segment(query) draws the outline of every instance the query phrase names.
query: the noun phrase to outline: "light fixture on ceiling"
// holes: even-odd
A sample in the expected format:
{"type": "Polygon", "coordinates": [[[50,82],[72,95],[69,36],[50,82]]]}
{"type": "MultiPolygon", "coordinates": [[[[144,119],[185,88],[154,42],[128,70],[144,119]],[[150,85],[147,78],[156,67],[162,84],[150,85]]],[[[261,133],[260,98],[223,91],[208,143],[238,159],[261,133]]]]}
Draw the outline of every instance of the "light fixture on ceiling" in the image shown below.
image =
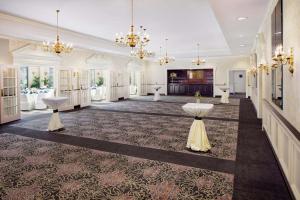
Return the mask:
{"type": "Polygon", "coordinates": [[[200,59],[199,51],[200,45],[198,42],[197,47],[197,59],[195,59],[191,62],[194,64],[198,65],[198,66],[206,62],[204,59],[200,59]]]}
{"type": "Polygon", "coordinates": [[[60,10],[56,10],[57,18],[57,24],[56,28],[57,30],[56,41],[52,43],[44,41],[43,44],[43,50],[46,51],[51,52],[55,52],[56,54],[65,53],[70,53],[73,49],[72,44],[64,44],[64,43],[60,41],[59,30],[58,23],[58,19],[60,10]]]}
{"type": "Polygon", "coordinates": [[[244,21],[248,19],[248,17],[238,17],[237,20],[240,21],[244,21]]]}
{"type": "Polygon", "coordinates": [[[238,45],[241,47],[245,47],[247,45],[243,44],[238,45]]]}
{"type": "Polygon", "coordinates": [[[150,40],[145,28],[142,27],[144,26],[140,26],[140,31],[137,33],[134,32],[134,11],[133,0],[131,0],[131,6],[132,10],[131,15],[131,24],[130,29],[127,35],[125,36],[124,37],[123,33],[117,33],[116,36],[115,42],[120,45],[123,46],[128,46],[133,48],[139,45],[141,45],[146,46],[150,40]]]}
{"type": "Polygon", "coordinates": [[[168,40],[166,37],[165,42],[165,46],[166,52],[164,56],[159,58],[159,61],[160,65],[165,65],[170,63],[171,62],[175,61],[175,58],[174,57],[170,57],[168,54],[167,49],[167,44],[168,40]]]}
{"type": "Polygon", "coordinates": [[[136,50],[132,49],[131,54],[131,56],[137,57],[141,59],[144,59],[146,57],[153,57],[154,55],[154,53],[145,49],[143,45],[139,45],[139,46],[136,50]]]}

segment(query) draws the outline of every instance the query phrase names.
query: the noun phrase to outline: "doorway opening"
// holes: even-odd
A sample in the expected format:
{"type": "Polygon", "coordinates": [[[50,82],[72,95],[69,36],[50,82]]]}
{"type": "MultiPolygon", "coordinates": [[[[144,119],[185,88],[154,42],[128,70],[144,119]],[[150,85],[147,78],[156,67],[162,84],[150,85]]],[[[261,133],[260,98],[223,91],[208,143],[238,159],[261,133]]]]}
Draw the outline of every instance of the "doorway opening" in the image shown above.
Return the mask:
{"type": "Polygon", "coordinates": [[[108,71],[106,70],[94,69],[90,69],[89,72],[90,79],[91,97],[92,103],[107,101],[107,87],[108,75],[108,71]]]}
{"type": "Polygon", "coordinates": [[[140,89],[139,91],[140,87],[139,89],[140,84],[139,82],[140,72],[135,71],[131,71],[129,76],[129,97],[132,98],[130,97],[135,97],[140,96],[140,91],[139,93],[140,89]]]}
{"type": "Polygon", "coordinates": [[[231,97],[244,98],[246,97],[246,70],[230,70],[229,73],[229,81],[230,95],[231,97]]]}
{"type": "Polygon", "coordinates": [[[20,102],[21,118],[29,117],[30,116],[37,115],[45,113],[49,113],[50,111],[47,106],[42,100],[43,98],[54,97],[55,93],[54,89],[55,75],[54,67],[38,66],[28,66],[24,65],[20,67],[19,71],[20,77],[19,83],[20,85],[20,102]]]}

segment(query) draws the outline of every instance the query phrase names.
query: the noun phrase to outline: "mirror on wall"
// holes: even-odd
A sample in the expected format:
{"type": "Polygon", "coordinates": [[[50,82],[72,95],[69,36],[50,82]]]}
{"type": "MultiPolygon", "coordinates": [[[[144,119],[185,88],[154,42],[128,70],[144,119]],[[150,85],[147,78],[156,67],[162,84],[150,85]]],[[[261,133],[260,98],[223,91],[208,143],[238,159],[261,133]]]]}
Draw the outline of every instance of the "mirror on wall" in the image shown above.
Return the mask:
{"type": "MultiPolygon", "coordinates": [[[[258,85],[258,75],[255,75],[254,77],[254,81],[253,85],[256,89],[258,85]]],[[[257,55],[255,52],[254,57],[254,62],[253,60],[254,63],[255,68],[256,66],[256,71],[258,71],[257,55]]]]}
{"type": "MultiPolygon", "coordinates": [[[[272,56],[274,56],[275,52],[277,46],[282,45],[283,45],[283,12],[282,8],[283,8],[282,4],[282,0],[279,0],[272,14],[272,56]]],[[[283,67],[282,65],[272,69],[272,100],[276,105],[282,109],[283,107],[283,67]]]]}

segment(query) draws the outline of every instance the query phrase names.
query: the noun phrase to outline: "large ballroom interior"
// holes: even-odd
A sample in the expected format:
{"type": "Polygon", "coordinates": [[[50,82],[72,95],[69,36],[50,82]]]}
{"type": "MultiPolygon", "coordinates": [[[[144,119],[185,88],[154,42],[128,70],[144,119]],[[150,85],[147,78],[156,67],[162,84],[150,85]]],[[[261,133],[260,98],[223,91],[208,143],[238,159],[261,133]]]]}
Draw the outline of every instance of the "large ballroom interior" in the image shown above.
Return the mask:
{"type": "Polygon", "coordinates": [[[7,200],[75,199],[80,200],[144,200],[148,199],[161,200],[300,200],[300,105],[300,34],[300,0],[75,0],[0,0],[0,199],[7,200]]]}

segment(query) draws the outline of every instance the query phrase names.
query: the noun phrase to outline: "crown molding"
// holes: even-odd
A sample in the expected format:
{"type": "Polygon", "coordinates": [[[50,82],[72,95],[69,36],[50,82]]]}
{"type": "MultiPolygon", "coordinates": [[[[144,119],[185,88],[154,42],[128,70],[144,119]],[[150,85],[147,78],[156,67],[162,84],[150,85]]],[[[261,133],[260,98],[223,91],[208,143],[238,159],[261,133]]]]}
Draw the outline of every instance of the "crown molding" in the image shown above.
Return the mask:
{"type": "MultiPolygon", "coordinates": [[[[34,43],[42,43],[42,41],[51,41],[55,39],[56,31],[56,27],[51,25],[46,24],[32,20],[27,19],[12,15],[6,13],[0,12],[0,35],[5,38],[9,38],[28,41],[34,43]]],[[[60,34],[63,40],[74,44],[74,48],[79,49],[84,49],[94,51],[100,53],[107,53],[115,55],[129,58],[130,49],[122,47],[117,46],[114,42],[109,40],[94,36],[80,33],[66,29],[60,28],[60,34]]]]}

